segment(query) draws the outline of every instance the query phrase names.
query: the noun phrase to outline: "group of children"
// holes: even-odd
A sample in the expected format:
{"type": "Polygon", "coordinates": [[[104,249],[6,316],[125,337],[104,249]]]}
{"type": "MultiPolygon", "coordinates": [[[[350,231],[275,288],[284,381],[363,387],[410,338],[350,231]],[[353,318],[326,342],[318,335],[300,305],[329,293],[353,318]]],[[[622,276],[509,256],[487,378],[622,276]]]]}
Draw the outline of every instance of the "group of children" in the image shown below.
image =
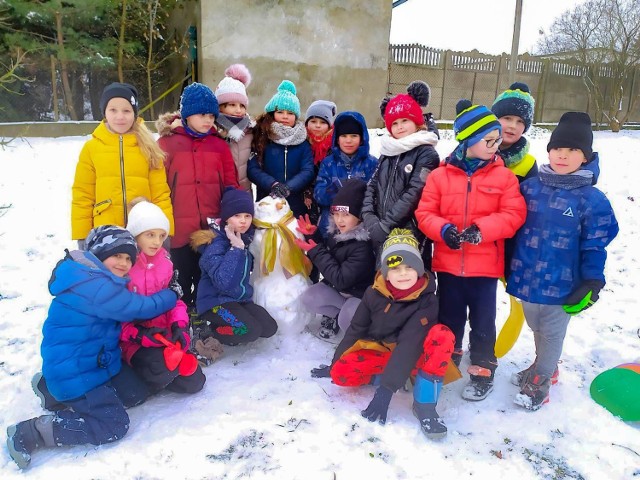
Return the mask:
{"type": "Polygon", "coordinates": [[[138,117],[137,89],[117,82],[106,87],[101,102],[104,118],[82,150],[73,183],[72,236],[80,250],[68,252],[54,269],[48,288],[54,297],[43,327],[42,372],[33,376],[32,387],[50,413],[8,427],[8,450],[20,468],[25,468],[37,448],[90,443],[97,445],[121,439],[130,425],[126,410],[162,389],[189,394],[201,391],[206,380],[201,367],[221,355],[223,345],[239,345],[275,335],[278,321],[254,302],[250,277],[254,259],[248,248],[254,235],[252,183],[259,199],[269,195],[286,199],[297,220],[297,245],[313,263],[312,283],[300,299],[309,311],[323,316],[320,337],[341,339],[330,363],[311,370],[312,378],[330,377],[337,386],[378,386],[362,417],[385,424],[392,395],[409,380],[413,385],[413,410],[427,438],[442,438],[448,430],[435,409],[445,378],[459,373],[466,322],[470,321],[468,382],[461,395],[469,401],[483,400],[492,391],[497,360],[494,352],[497,280],[506,276],[507,292],[522,301],[527,321],[534,333],[535,361],[511,379],[520,388],[514,403],[535,411],[548,401],[569,319],[595,303],[604,284],[605,248],[619,230],[607,197],[594,187],[599,173],[597,153],[592,151],[591,119],[583,112],[564,113],[548,144],[549,162],[538,169],[524,134],[533,122],[534,101],[526,84],[516,83],[497,97],[491,109],[463,100],[457,104],[454,131],[459,146],[441,162],[435,148],[440,136],[431,117],[422,113],[431,93],[425,82],[412,82],[405,93],[384,99],[379,107],[388,133],[381,138],[380,159],[370,155],[368,129],[362,114],[350,110],[337,115],[336,104],[322,99],[310,104],[303,122],[294,83],[284,80],[255,121],[247,114],[250,73],[243,64],[230,65],[215,91],[197,82],[184,89],[178,111],[159,116],[157,143],[138,117]]]}

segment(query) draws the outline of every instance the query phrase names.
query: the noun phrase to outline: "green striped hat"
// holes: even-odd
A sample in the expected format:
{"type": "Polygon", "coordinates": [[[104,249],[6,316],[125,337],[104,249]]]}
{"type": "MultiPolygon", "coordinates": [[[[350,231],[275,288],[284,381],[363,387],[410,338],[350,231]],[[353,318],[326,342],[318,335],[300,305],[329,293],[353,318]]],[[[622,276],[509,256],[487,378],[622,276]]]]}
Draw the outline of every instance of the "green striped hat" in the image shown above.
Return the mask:
{"type": "Polygon", "coordinates": [[[465,142],[468,148],[482,140],[487,133],[497,129],[501,135],[502,131],[501,125],[496,116],[484,105],[473,105],[469,100],[463,99],[458,102],[456,106],[456,111],[457,115],[453,126],[455,135],[455,139],[459,142],[465,142]]]}

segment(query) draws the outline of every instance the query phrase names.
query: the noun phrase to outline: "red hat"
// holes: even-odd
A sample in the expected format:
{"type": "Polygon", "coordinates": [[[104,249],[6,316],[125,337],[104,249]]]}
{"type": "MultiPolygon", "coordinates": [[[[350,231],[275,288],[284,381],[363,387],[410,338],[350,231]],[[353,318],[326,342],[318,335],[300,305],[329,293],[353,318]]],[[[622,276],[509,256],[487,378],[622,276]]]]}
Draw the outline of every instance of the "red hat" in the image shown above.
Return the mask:
{"type": "Polygon", "coordinates": [[[418,126],[425,124],[421,106],[427,106],[430,95],[430,91],[429,87],[425,82],[419,81],[413,81],[407,88],[407,94],[399,94],[389,100],[384,99],[380,106],[383,107],[383,116],[387,130],[391,133],[391,126],[394,121],[403,118],[407,118],[411,120],[418,126]]]}

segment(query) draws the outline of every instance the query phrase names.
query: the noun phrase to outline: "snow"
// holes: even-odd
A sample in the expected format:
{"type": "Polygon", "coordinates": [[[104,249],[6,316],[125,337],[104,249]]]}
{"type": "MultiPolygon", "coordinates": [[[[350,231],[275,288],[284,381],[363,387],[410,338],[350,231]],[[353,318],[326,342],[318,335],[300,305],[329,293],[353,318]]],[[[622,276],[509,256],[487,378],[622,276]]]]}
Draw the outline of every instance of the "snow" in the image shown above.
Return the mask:
{"type": "MultiPolygon", "coordinates": [[[[606,288],[596,306],[571,321],[560,366],[560,383],[551,389],[551,402],[534,414],[512,404],[518,389],[508,382],[511,374],[529,365],[533,355],[533,339],[526,325],[515,348],[500,360],[494,392],[484,401],[472,404],[459,397],[465,380],[445,386],[438,409],[449,425],[449,435],[441,442],[426,441],[411,411],[412,393],[399,391],[392,400],[386,427],[367,422],[359,413],[371,400],[374,387],[346,388],[331,384],[328,379],[310,379],[309,369],[330,361],[334,347],[306,333],[281,334],[244,347],[226,347],[223,357],[205,370],[208,379],[203,392],[189,397],[165,392],[130,410],[131,426],[128,435],[117,443],[96,447],[90,445],[36,451],[28,473],[29,478],[108,479],[333,479],[507,478],[530,479],[625,479],[640,476],[640,433],[637,425],[624,424],[590,399],[589,384],[597,374],[609,368],[639,359],[638,316],[640,199],[637,192],[637,152],[640,147],[640,132],[595,132],[595,150],[600,151],[602,172],[599,185],[609,196],[620,223],[620,233],[609,249],[606,288]]],[[[16,422],[44,413],[30,387],[31,376],[42,368],[39,353],[42,325],[50,301],[47,286],[51,270],[67,249],[76,246],[70,239],[70,188],[79,151],[87,137],[15,139],[0,152],[0,208],[0,235],[0,424],[3,429],[16,422]]],[[[549,131],[534,129],[529,135],[533,155],[544,164],[549,131]]],[[[4,447],[0,453],[0,478],[24,478],[4,447]]],[[[455,147],[451,131],[445,131],[437,149],[442,157],[455,147]]],[[[506,319],[508,300],[501,290],[499,297],[498,326],[506,319]]],[[[373,155],[379,153],[379,131],[371,130],[373,155]]],[[[461,369],[469,364],[466,356],[461,369]]]]}

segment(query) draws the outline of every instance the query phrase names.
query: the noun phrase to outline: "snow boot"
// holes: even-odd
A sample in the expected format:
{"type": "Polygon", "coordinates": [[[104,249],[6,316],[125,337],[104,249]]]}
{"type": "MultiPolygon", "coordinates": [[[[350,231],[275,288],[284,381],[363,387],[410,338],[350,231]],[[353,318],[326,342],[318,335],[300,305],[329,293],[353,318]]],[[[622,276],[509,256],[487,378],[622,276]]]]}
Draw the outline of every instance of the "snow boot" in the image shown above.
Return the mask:
{"type": "Polygon", "coordinates": [[[31,384],[34,393],[38,396],[42,408],[51,411],[65,410],[66,406],[62,403],[58,402],[49,392],[44,378],[42,372],[38,372],[32,377],[31,384]]]}
{"type": "Polygon", "coordinates": [[[7,428],[7,445],[10,455],[20,469],[24,469],[29,466],[31,459],[31,454],[37,449],[47,446],[51,447],[56,446],[53,434],[53,421],[55,417],[52,415],[46,415],[18,423],[7,428]]]}
{"type": "MultiPolygon", "coordinates": [[[[529,378],[533,371],[535,364],[532,364],[531,366],[524,370],[512,374],[510,378],[511,383],[516,386],[522,388],[529,378]]],[[[551,386],[557,384],[559,380],[559,370],[557,366],[550,379],[551,386]]]]}
{"type": "Polygon", "coordinates": [[[324,316],[321,322],[321,326],[318,333],[319,336],[324,339],[329,339],[335,337],[338,333],[340,329],[338,323],[337,318],[333,318],[324,316]]]}
{"type": "Polygon", "coordinates": [[[493,389],[494,379],[494,373],[492,370],[475,365],[471,365],[468,370],[470,374],[470,381],[464,388],[462,392],[462,398],[471,401],[479,401],[485,399],[493,389]]]}
{"type": "Polygon", "coordinates": [[[549,402],[549,392],[551,384],[551,379],[548,377],[540,375],[534,375],[529,377],[529,378],[522,387],[520,393],[515,396],[514,403],[528,410],[535,411],[541,408],[544,404],[549,402]]]}
{"type": "Polygon", "coordinates": [[[422,432],[428,439],[433,440],[444,438],[447,434],[447,428],[444,422],[436,410],[437,403],[443,383],[443,378],[438,376],[430,375],[420,370],[416,376],[413,392],[414,400],[412,409],[415,416],[419,420],[422,432]]]}

